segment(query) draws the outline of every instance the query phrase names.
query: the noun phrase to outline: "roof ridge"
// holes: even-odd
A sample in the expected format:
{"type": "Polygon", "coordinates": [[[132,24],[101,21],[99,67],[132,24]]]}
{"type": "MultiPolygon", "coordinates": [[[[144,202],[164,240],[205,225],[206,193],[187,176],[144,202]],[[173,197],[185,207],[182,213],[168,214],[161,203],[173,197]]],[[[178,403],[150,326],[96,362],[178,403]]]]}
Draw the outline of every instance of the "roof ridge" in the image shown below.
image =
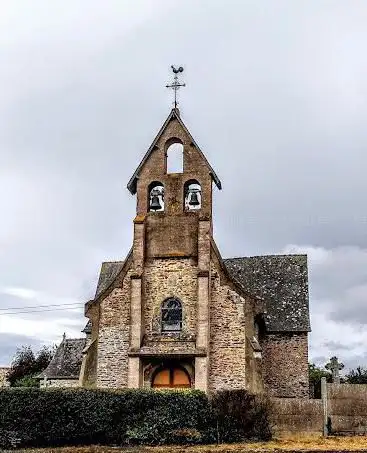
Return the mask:
{"type": "Polygon", "coordinates": [[[102,261],[102,264],[107,263],[117,263],[115,264],[119,263],[123,263],[125,261],[123,260],[115,260],[111,261],[102,261]]]}
{"type": "Polygon", "coordinates": [[[305,253],[291,253],[289,254],[272,254],[258,255],[244,256],[225,258],[222,259],[226,260],[230,260],[228,259],[235,260],[241,259],[256,258],[277,257],[285,257],[304,256],[309,256],[305,253]]]}

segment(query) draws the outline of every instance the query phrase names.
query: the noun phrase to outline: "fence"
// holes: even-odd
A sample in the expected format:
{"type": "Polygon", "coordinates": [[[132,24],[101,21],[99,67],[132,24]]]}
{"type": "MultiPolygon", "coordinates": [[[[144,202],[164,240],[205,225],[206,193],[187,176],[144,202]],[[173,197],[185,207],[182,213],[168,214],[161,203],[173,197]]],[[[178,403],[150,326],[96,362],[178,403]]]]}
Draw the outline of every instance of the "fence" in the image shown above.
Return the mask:
{"type": "Polygon", "coordinates": [[[335,433],[344,432],[356,434],[367,434],[367,385],[363,384],[326,384],[326,398],[327,403],[325,419],[330,419],[331,431],[335,433]]]}
{"type": "Polygon", "coordinates": [[[361,384],[327,384],[325,380],[322,383],[322,399],[278,398],[271,398],[271,417],[275,432],[280,433],[295,432],[334,434],[367,434],[367,385],[361,384]]]}

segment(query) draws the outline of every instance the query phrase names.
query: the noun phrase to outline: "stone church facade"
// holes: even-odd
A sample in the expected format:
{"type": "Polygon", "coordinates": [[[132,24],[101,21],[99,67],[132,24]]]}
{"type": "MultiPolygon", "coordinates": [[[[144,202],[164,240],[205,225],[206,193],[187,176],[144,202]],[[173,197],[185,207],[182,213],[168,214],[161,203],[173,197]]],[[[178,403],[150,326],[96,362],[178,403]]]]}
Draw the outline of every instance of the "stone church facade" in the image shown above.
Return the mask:
{"type": "Polygon", "coordinates": [[[221,189],[221,182],[181,119],[179,111],[175,107],[169,115],[128,184],[128,189],[136,198],[136,216],[133,222],[134,235],[132,247],[124,261],[103,263],[94,299],[85,304],[85,314],[88,319],[84,339],[64,339],[49,366],[41,376],[43,385],[67,385],[103,388],[194,388],[209,392],[224,389],[246,388],[252,392],[262,392],[281,397],[308,397],[308,342],[309,322],[307,257],[303,255],[277,255],[223,259],[213,238],[212,186],[221,189]],[[183,166],[180,172],[170,173],[167,161],[172,148],[182,148],[183,166]]]}

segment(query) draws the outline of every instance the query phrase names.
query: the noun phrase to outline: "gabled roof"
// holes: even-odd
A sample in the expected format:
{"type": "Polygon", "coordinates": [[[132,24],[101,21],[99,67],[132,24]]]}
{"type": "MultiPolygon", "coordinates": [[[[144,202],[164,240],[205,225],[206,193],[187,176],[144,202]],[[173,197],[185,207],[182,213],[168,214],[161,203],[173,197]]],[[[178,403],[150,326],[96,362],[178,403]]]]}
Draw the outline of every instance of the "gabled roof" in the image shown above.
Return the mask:
{"type": "MultiPolygon", "coordinates": [[[[307,255],[269,255],[267,256],[243,257],[238,258],[224,259],[223,262],[230,277],[244,292],[262,300],[266,306],[265,323],[268,332],[310,332],[308,289],[307,255]]],[[[109,272],[103,272],[102,267],[98,285],[102,288],[107,288],[112,282],[122,267],[123,262],[102,263],[109,268],[109,272]]]]}
{"type": "Polygon", "coordinates": [[[231,277],[248,292],[263,298],[266,304],[265,324],[268,332],[310,332],[308,289],[307,255],[270,255],[268,256],[242,257],[238,258],[224,259],[224,263],[231,277]]]}
{"type": "Polygon", "coordinates": [[[86,334],[91,334],[92,332],[92,324],[91,320],[89,320],[84,328],[81,332],[82,332],[86,334]]]}
{"type": "Polygon", "coordinates": [[[124,265],[124,261],[115,261],[113,262],[103,262],[102,264],[98,282],[96,292],[95,299],[106,289],[107,289],[114,280],[124,265]]]}
{"type": "Polygon", "coordinates": [[[98,282],[95,295],[95,299],[104,291],[115,278],[122,268],[125,261],[118,261],[116,262],[104,262],[102,263],[98,282]]]}
{"type": "Polygon", "coordinates": [[[86,339],[65,339],[65,337],[57,349],[55,354],[48,366],[41,374],[37,376],[40,379],[46,377],[49,379],[78,379],[82,361],[82,352],[86,344],[86,339]]]}
{"type": "Polygon", "coordinates": [[[133,194],[137,193],[136,192],[137,180],[139,177],[140,172],[142,168],[154,150],[159,139],[163,133],[167,126],[171,120],[176,119],[187,134],[195,147],[202,157],[206,162],[210,170],[211,177],[219,189],[223,188],[222,187],[221,182],[213,169],[208,162],[205,156],[195,141],[185,125],[181,119],[179,111],[177,108],[173,108],[145,155],[127,185],[128,190],[133,194]]]}

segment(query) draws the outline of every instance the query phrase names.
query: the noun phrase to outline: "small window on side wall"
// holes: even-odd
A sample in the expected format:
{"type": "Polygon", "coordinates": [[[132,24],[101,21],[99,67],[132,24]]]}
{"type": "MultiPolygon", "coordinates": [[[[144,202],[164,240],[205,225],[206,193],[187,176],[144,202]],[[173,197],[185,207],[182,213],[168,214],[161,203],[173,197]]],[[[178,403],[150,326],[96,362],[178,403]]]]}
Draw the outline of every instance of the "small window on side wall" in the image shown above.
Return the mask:
{"type": "Polygon", "coordinates": [[[161,182],[155,181],[149,185],[148,190],[148,212],[151,212],[164,211],[164,186],[161,182]]]}
{"type": "Polygon", "coordinates": [[[167,174],[174,173],[183,173],[183,147],[182,143],[178,142],[173,142],[167,149],[166,153],[167,157],[166,156],[167,161],[166,162],[167,174]]]}
{"type": "Polygon", "coordinates": [[[169,298],[164,301],[161,306],[161,332],[177,332],[181,331],[182,327],[182,305],[179,299],[175,298],[169,298]]]}
{"type": "Polygon", "coordinates": [[[201,187],[198,181],[194,180],[190,180],[185,183],[184,188],[184,206],[185,210],[197,210],[201,209],[202,203],[202,196],[201,187]]]}

